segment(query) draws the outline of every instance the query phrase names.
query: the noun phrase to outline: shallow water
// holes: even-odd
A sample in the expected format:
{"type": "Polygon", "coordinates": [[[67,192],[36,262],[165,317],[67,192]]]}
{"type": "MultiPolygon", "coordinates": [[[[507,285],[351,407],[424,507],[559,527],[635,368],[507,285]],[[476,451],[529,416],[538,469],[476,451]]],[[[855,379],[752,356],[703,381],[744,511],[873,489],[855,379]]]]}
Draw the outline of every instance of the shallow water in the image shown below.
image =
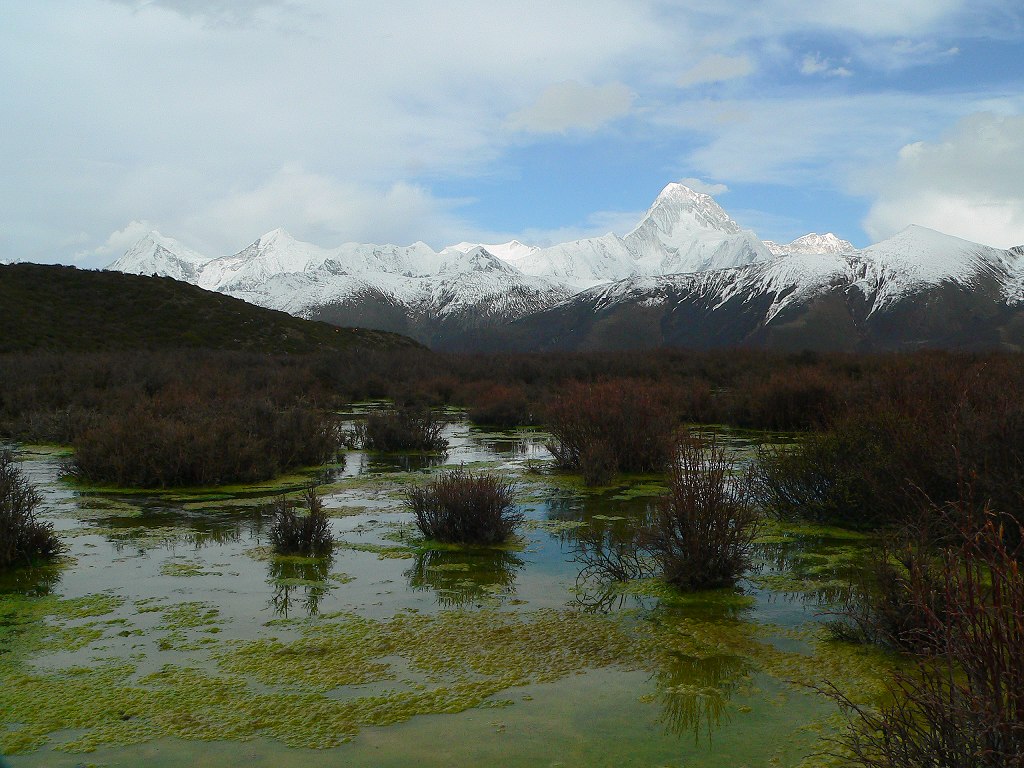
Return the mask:
{"type": "MultiPolygon", "coordinates": [[[[594,565],[615,561],[660,489],[657,478],[633,478],[601,491],[581,489],[576,479],[554,475],[541,432],[487,433],[458,420],[445,431],[452,445],[444,457],[378,456],[354,450],[320,479],[338,546],[330,559],[279,558],[269,553],[258,508],[281,488],[163,494],[78,492],[59,479],[60,455],[21,450],[21,465],[45,495],[47,515],[69,545],[69,558],[59,567],[21,571],[0,580],[0,742],[12,766],[139,765],[388,765],[737,766],[822,764],[813,754],[836,721],[835,707],[802,684],[829,679],[864,698],[874,692],[886,661],[870,651],[822,641],[819,613],[856,563],[863,540],[840,532],[798,527],[766,530],[759,570],[736,589],[686,597],[652,580],[617,584],[594,565]],[[461,465],[507,473],[516,479],[526,521],[516,545],[498,549],[427,548],[417,539],[401,500],[404,488],[444,466],[461,465]]],[[[747,456],[758,435],[725,433],[722,442],[747,456]]]]}

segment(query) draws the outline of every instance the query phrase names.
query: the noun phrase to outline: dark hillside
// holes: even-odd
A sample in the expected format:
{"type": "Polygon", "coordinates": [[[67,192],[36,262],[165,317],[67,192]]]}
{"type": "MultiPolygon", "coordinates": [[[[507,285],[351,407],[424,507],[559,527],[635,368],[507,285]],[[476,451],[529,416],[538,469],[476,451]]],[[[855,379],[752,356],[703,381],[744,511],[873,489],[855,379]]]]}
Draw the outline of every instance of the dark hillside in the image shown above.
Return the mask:
{"type": "Polygon", "coordinates": [[[72,267],[30,264],[0,265],[0,352],[23,351],[39,349],[78,351],[191,348],[224,349],[265,353],[300,353],[343,350],[359,347],[379,349],[413,348],[421,346],[407,337],[382,331],[340,327],[301,319],[279,311],[265,309],[170,278],[139,276],[116,272],[79,270],[72,267]]]}

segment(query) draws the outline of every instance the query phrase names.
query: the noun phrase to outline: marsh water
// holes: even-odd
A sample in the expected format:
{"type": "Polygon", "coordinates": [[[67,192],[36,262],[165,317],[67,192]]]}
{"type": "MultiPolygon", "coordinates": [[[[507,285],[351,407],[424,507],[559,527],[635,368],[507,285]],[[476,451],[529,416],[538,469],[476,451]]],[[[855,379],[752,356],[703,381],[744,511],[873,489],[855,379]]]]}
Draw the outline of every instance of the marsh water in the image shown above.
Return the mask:
{"type": "MultiPolygon", "coordinates": [[[[350,451],[317,476],[338,544],[330,558],[275,557],[268,547],[262,504],[309,479],[297,476],[262,486],[158,493],[74,488],[59,476],[64,455],[51,449],[16,446],[20,465],[45,496],[45,514],[68,544],[68,556],[56,566],[18,571],[0,579],[0,748],[12,766],[296,766],[305,765],[775,766],[820,765],[839,718],[834,705],[807,686],[829,681],[863,699],[873,696],[887,662],[873,651],[828,640],[820,628],[860,557],[865,542],[853,533],[800,526],[765,525],[758,544],[757,568],[734,589],[685,596],[652,578],[613,579],[614,567],[662,488],[655,477],[622,478],[612,488],[584,489],[574,477],[556,475],[541,432],[483,432],[457,417],[445,430],[451,446],[443,457],[387,456],[350,451]],[[405,489],[450,465],[505,473],[513,478],[526,520],[515,543],[496,549],[433,547],[418,539],[401,499],[405,489]]],[[[719,436],[743,459],[768,435],[722,432],[719,436]]]]}

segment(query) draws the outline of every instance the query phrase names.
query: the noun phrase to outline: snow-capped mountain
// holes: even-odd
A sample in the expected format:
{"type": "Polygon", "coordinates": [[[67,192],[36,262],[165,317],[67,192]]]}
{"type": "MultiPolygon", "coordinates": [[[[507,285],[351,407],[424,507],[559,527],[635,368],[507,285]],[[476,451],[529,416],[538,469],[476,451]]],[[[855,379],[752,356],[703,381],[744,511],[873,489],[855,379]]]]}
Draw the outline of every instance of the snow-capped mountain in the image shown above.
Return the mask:
{"type": "Polygon", "coordinates": [[[752,231],[741,229],[709,195],[696,192],[681,184],[673,183],[665,187],[638,225],[622,239],[626,247],[642,265],[641,274],[676,274],[734,267],[769,258],[771,254],[752,231]]]}
{"type": "Polygon", "coordinates": [[[134,274],[167,276],[186,282],[197,283],[201,269],[210,259],[188,248],[172,238],[166,237],[154,230],[148,233],[124,253],[122,257],[106,268],[110,270],[126,272],[134,274]]]}
{"type": "Polygon", "coordinates": [[[923,343],[1012,344],[1006,313],[1024,312],[1024,253],[990,248],[915,226],[862,251],[833,234],[810,233],[787,244],[760,241],[752,231],[742,229],[712,198],[677,184],[668,184],[633,230],[624,237],[611,234],[540,248],[514,241],[500,244],[459,243],[437,252],[421,241],[408,246],[349,243],[330,249],[298,241],[280,229],[271,231],[231,256],[209,259],[155,232],[142,239],[109,268],[134,273],[165,275],[300,316],[405,333],[434,346],[453,348],[561,348],[685,344],[695,346],[756,343],[833,348],[876,348],[912,332],[922,334],[923,343]],[[954,327],[965,315],[976,319],[974,330],[959,337],[954,327]],[[942,315],[945,331],[934,325],[942,315]]]}
{"type": "Polygon", "coordinates": [[[517,323],[510,333],[508,347],[535,349],[539,338],[547,349],[683,346],[700,348],[739,345],[858,350],[925,347],[1024,347],[1024,311],[1018,306],[1024,303],[1024,255],[967,242],[923,227],[913,226],[867,249],[845,253],[793,253],[735,268],[665,276],[635,277],[584,291],[553,308],[517,323]]]}
{"type": "Polygon", "coordinates": [[[849,241],[841,239],[831,233],[822,234],[814,233],[809,233],[786,244],[782,244],[767,240],[763,242],[773,256],[797,254],[834,254],[851,253],[857,250],[849,241]]]}

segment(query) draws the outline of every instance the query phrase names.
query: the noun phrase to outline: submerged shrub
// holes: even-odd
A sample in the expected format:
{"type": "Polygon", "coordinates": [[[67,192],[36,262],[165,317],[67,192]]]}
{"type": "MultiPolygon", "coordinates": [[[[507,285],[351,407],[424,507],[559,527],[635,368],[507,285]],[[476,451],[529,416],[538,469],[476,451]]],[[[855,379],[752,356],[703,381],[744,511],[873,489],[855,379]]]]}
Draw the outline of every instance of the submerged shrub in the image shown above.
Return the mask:
{"type": "Polygon", "coordinates": [[[615,472],[661,472],[671,459],[673,437],[678,423],[672,408],[673,395],[670,389],[639,381],[614,380],[593,384],[572,384],[549,402],[545,411],[545,427],[552,433],[553,441],[548,447],[561,468],[584,472],[585,482],[592,484],[607,482],[615,472]]]}
{"type": "Polygon", "coordinates": [[[753,503],[752,480],[749,472],[734,473],[734,466],[722,447],[713,440],[691,436],[677,442],[670,470],[669,495],[660,501],[649,524],[641,537],[644,548],[649,552],[665,581],[683,589],[705,589],[729,586],[735,583],[750,565],[759,516],[753,503]]]}
{"type": "Polygon", "coordinates": [[[512,483],[494,475],[476,474],[460,468],[441,473],[436,479],[424,485],[411,488],[406,495],[406,505],[414,514],[417,527],[426,538],[443,542],[491,545],[502,543],[508,540],[524,516],[516,508],[512,483]]]}
{"type": "Polygon", "coordinates": [[[295,503],[282,496],[270,505],[271,523],[269,531],[269,539],[275,551],[279,554],[323,555],[331,551],[334,541],[330,528],[329,518],[323,507],[322,499],[312,486],[303,493],[303,501],[307,510],[307,514],[301,514],[297,509],[295,503]]]}
{"type": "Polygon", "coordinates": [[[63,551],[63,545],[54,532],[51,525],[36,518],[36,510],[41,501],[41,497],[37,490],[31,485],[17,466],[10,451],[4,449],[0,454],[0,568],[6,568],[20,564],[29,564],[38,559],[53,557],[63,551]]]}
{"type": "Polygon", "coordinates": [[[445,422],[437,417],[430,408],[409,406],[369,414],[363,427],[359,429],[363,447],[370,450],[387,451],[442,451],[447,448],[448,442],[442,435],[445,422]]]}

